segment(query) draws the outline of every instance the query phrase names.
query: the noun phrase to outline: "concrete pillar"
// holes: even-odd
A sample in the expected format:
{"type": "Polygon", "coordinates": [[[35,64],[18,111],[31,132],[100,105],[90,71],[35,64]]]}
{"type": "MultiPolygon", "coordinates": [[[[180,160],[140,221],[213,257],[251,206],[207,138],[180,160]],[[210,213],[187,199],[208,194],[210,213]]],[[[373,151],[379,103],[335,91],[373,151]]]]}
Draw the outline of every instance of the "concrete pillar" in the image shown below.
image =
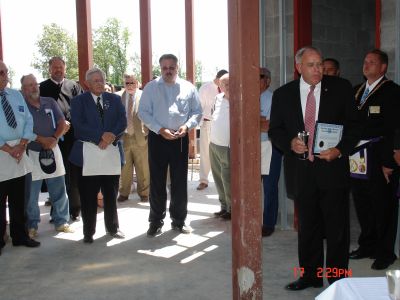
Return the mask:
{"type": "Polygon", "coordinates": [[[82,87],[86,90],[88,89],[85,83],[85,74],[87,70],[93,66],[92,34],[91,19],[91,11],[90,0],[76,0],[76,7],[77,29],[78,60],[79,70],[79,81],[82,87]]]}
{"type": "Polygon", "coordinates": [[[259,118],[260,111],[259,98],[260,94],[259,77],[259,1],[231,0],[228,3],[229,66],[230,78],[229,88],[230,92],[230,123],[231,167],[232,217],[232,263],[233,299],[262,299],[262,260],[261,227],[262,211],[260,197],[261,184],[260,155],[260,127],[259,118]]]}

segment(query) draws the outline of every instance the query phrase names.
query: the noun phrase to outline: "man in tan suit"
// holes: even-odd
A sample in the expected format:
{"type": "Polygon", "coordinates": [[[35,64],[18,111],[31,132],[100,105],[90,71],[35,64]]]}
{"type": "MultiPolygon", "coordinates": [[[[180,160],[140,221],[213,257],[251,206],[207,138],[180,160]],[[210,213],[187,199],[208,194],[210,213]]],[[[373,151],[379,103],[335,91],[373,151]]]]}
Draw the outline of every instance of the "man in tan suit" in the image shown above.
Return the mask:
{"type": "Polygon", "coordinates": [[[148,130],[137,116],[140,98],[142,92],[138,89],[139,83],[133,74],[129,73],[124,73],[124,85],[125,89],[121,96],[122,102],[125,107],[127,115],[127,128],[123,136],[123,145],[126,162],[122,169],[120,183],[118,202],[124,202],[128,199],[131,189],[133,178],[133,171],[135,167],[137,181],[137,192],[141,201],[146,202],[149,198],[149,189],[150,181],[148,159],[148,147],[147,140],[148,130]]]}

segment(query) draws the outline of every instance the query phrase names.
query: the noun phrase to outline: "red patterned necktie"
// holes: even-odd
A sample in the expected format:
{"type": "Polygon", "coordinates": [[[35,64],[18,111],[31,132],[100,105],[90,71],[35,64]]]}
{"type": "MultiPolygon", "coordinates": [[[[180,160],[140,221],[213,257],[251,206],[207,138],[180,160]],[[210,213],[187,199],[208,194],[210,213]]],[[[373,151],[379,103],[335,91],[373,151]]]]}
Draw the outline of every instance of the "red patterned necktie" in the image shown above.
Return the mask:
{"type": "Polygon", "coordinates": [[[305,129],[308,133],[309,132],[308,146],[309,152],[308,159],[313,162],[314,158],[312,151],[312,147],[313,143],[315,126],[316,104],[314,93],[315,86],[310,86],[310,90],[308,94],[307,99],[305,111],[305,119],[304,117],[305,129]]]}

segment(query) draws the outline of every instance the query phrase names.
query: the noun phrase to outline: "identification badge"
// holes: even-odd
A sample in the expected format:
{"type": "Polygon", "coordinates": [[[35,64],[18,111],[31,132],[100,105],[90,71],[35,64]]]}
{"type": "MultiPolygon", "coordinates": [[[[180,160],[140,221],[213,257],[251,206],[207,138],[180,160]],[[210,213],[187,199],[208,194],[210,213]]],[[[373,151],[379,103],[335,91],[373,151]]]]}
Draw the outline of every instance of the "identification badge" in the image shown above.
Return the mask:
{"type": "Polygon", "coordinates": [[[370,106],[369,109],[369,113],[372,114],[380,114],[380,106],[370,106]]]}
{"type": "Polygon", "coordinates": [[[24,112],[24,106],[18,106],[18,111],[20,112],[24,112]]]}

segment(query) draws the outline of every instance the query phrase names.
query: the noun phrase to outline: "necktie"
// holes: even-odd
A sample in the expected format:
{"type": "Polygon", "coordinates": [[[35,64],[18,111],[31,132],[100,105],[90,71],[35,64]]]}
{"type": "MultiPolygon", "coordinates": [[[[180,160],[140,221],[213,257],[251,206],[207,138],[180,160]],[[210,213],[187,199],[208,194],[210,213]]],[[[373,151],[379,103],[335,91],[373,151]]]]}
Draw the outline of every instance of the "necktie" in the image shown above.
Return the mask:
{"type": "Polygon", "coordinates": [[[100,101],[101,99],[101,97],[97,97],[97,107],[102,123],[103,121],[104,113],[103,108],[100,101]]]}
{"type": "Polygon", "coordinates": [[[315,86],[310,86],[310,90],[307,99],[305,113],[305,130],[309,132],[308,146],[309,152],[308,159],[313,162],[314,158],[314,157],[312,153],[312,148],[314,136],[315,125],[316,103],[314,92],[315,86]]]}
{"type": "Polygon", "coordinates": [[[127,122],[127,132],[130,136],[131,135],[134,133],[133,118],[133,97],[130,93],[129,95],[128,102],[128,108],[127,117],[128,115],[127,122]]]}
{"type": "Polygon", "coordinates": [[[17,126],[17,124],[14,113],[8,100],[7,99],[5,94],[3,90],[1,93],[0,91],[1,101],[2,106],[6,119],[7,123],[10,127],[15,129],[17,126]]]}
{"type": "Polygon", "coordinates": [[[360,106],[363,105],[366,100],[367,97],[369,93],[369,88],[366,88],[361,98],[360,102],[360,106]]]}

